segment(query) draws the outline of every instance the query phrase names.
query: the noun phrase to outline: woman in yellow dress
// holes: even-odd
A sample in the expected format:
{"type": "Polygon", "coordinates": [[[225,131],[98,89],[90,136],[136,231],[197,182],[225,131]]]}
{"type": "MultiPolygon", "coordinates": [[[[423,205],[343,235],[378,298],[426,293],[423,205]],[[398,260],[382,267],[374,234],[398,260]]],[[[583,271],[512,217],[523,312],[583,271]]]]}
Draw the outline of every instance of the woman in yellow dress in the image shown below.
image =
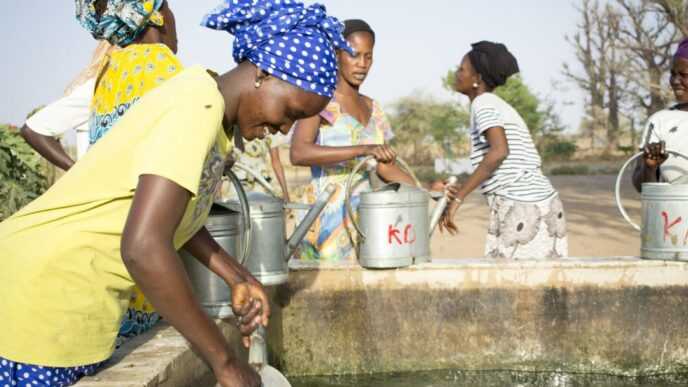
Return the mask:
{"type": "MultiPolygon", "coordinates": [[[[80,22],[95,38],[106,40],[122,49],[110,52],[103,61],[97,77],[92,103],[89,124],[89,141],[92,146],[103,137],[115,124],[141,97],[181,71],[183,67],[175,55],[177,48],[177,36],[174,16],[166,0],[77,0],[77,17],[80,22]]],[[[137,289],[132,296],[131,305],[121,325],[118,345],[127,338],[135,336],[146,331],[159,321],[160,317],[146,300],[141,291],[137,289]]]]}
{"type": "Polygon", "coordinates": [[[336,81],[335,47],[345,46],[339,21],[327,15],[323,6],[273,0],[233,0],[204,19],[205,25],[235,34],[234,57],[238,65],[220,76],[193,65],[141,98],[113,128],[47,192],[0,224],[0,311],[0,385],[48,387],[67,387],[83,376],[96,372],[113,353],[120,320],[124,317],[133,286],[138,285],[165,319],[186,338],[197,354],[209,365],[221,387],[260,387],[260,377],[231,347],[220,330],[196,300],[177,251],[183,248],[231,286],[232,305],[245,346],[257,325],[268,325],[269,303],[262,285],[212,239],[205,225],[236,130],[248,141],[281,131],[285,135],[296,120],[318,114],[332,96],[336,81]],[[276,54],[281,48],[308,53],[300,61],[285,60],[276,54]]]}

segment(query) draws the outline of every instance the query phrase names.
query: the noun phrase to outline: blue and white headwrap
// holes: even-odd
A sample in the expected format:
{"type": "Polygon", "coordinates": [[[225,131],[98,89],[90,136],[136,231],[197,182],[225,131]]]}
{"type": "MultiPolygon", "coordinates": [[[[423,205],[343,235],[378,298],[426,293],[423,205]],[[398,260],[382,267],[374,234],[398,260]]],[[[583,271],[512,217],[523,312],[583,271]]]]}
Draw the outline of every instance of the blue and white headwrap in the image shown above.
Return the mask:
{"type": "Polygon", "coordinates": [[[333,17],[327,15],[325,6],[316,3],[307,7],[301,2],[296,0],[224,0],[224,4],[205,16],[201,24],[212,29],[224,30],[235,36],[233,51],[234,60],[238,63],[248,60],[268,73],[305,90],[331,98],[336,87],[337,77],[337,62],[335,49],[343,49],[353,55],[353,51],[342,35],[343,24],[333,17]]]}
{"type": "Polygon", "coordinates": [[[164,22],[163,18],[159,11],[165,0],[107,0],[106,11],[99,17],[96,13],[95,0],[75,0],[76,10],[76,17],[80,24],[90,32],[94,38],[108,41],[112,44],[122,47],[132,43],[149,25],[162,26],[164,22]]]}

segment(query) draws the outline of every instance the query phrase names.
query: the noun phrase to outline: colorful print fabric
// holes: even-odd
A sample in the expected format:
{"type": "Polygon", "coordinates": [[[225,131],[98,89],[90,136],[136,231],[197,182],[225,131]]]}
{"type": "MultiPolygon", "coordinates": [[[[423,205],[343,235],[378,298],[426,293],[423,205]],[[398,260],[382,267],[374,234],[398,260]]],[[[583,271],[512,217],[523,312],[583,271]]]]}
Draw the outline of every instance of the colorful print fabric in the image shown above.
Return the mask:
{"type": "MultiPolygon", "coordinates": [[[[360,160],[356,159],[329,166],[315,166],[311,168],[312,179],[305,193],[306,201],[311,205],[330,182],[335,184],[337,189],[330,201],[315,222],[300,247],[299,258],[305,260],[340,261],[350,261],[355,259],[355,253],[351,240],[351,234],[346,214],[344,189],[350,173],[360,160]]],[[[392,138],[391,126],[384,112],[377,102],[373,101],[371,117],[366,127],[352,116],[343,112],[340,105],[333,99],[321,114],[324,123],[320,128],[316,144],[324,146],[346,146],[370,144],[383,144],[392,138]]],[[[370,190],[369,173],[364,171],[357,174],[354,179],[354,186],[352,194],[352,206],[356,212],[360,198],[360,193],[370,190]]]]}
{"type": "Polygon", "coordinates": [[[123,47],[132,43],[148,25],[161,26],[165,23],[159,11],[163,4],[164,0],[108,0],[106,9],[100,17],[96,14],[95,0],[76,0],[76,17],[80,24],[97,40],[106,40],[112,44],[123,47]]]}
{"type": "Polygon", "coordinates": [[[523,202],[511,200],[501,196],[489,195],[488,200],[490,208],[490,220],[486,242],[485,254],[487,258],[509,259],[513,260],[524,259],[553,259],[564,258],[568,256],[568,250],[566,218],[562,202],[557,194],[547,199],[539,202],[523,202]]]}
{"type": "Polygon", "coordinates": [[[35,365],[13,362],[0,356],[0,387],[64,387],[69,386],[77,382],[80,378],[94,374],[105,362],[95,364],[76,367],[47,367],[35,365]]]}
{"type": "Polygon", "coordinates": [[[89,125],[90,143],[93,144],[109,131],[116,122],[125,114],[128,109],[150,90],[158,86],[181,71],[183,67],[181,63],[170,49],[165,44],[135,44],[113,52],[105,59],[95,90],[92,105],[92,113],[89,125]]]}
{"type": "MultiPolygon", "coordinates": [[[[134,44],[113,52],[105,59],[93,97],[91,115],[89,123],[89,141],[92,145],[102,138],[127,111],[144,95],[181,71],[183,67],[181,63],[167,46],[163,44],[134,44]]],[[[129,308],[122,322],[116,344],[119,347],[126,339],[136,336],[148,330],[161,319],[137,286],[132,295],[129,308]]]]}

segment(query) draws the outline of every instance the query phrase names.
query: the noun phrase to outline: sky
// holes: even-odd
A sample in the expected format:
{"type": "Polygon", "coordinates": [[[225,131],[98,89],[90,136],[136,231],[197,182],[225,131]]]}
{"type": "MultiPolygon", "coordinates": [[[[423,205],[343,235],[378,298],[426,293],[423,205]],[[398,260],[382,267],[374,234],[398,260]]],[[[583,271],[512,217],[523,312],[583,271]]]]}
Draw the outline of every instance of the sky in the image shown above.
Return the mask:
{"type": "MultiPolygon", "coordinates": [[[[558,112],[569,129],[577,130],[582,114],[582,94],[572,85],[564,83],[562,87],[553,87],[553,83],[562,81],[561,71],[563,62],[575,63],[573,51],[563,37],[574,33],[578,15],[569,0],[488,0],[478,1],[456,0],[320,0],[327,8],[329,13],[343,20],[349,18],[365,19],[377,33],[373,68],[361,91],[389,107],[396,99],[413,94],[424,94],[442,100],[450,99],[465,103],[442,88],[441,80],[448,70],[456,66],[474,41],[487,40],[505,43],[517,58],[525,81],[539,96],[555,99],[558,112]]],[[[96,44],[92,37],[74,20],[74,2],[70,0],[32,1],[8,0],[13,6],[3,8],[0,18],[0,49],[3,54],[0,64],[0,85],[3,89],[0,104],[0,121],[21,125],[28,112],[61,96],[65,87],[87,63],[96,44]]],[[[205,13],[220,4],[220,0],[168,0],[176,18],[179,40],[179,57],[185,65],[199,64],[221,72],[234,67],[231,54],[232,36],[225,32],[203,28],[198,24],[205,13]]]]}

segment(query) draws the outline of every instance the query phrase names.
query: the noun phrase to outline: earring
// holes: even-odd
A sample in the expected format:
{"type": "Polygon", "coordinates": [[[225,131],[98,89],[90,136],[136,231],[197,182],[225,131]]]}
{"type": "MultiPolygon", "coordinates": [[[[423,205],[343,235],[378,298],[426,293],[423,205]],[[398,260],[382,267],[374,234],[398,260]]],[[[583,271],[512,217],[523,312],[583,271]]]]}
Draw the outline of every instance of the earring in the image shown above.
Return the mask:
{"type": "Polygon", "coordinates": [[[474,82],[472,86],[473,88],[477,89],[479,86],[477,82],[474,82]]]}
{"type": "Polygon", "coordinates": [[[257,90],[258,87],[259,89],[262,84],[262,80],[261,78],[257,78],[255,81],[254,86],[257,90]]]}

